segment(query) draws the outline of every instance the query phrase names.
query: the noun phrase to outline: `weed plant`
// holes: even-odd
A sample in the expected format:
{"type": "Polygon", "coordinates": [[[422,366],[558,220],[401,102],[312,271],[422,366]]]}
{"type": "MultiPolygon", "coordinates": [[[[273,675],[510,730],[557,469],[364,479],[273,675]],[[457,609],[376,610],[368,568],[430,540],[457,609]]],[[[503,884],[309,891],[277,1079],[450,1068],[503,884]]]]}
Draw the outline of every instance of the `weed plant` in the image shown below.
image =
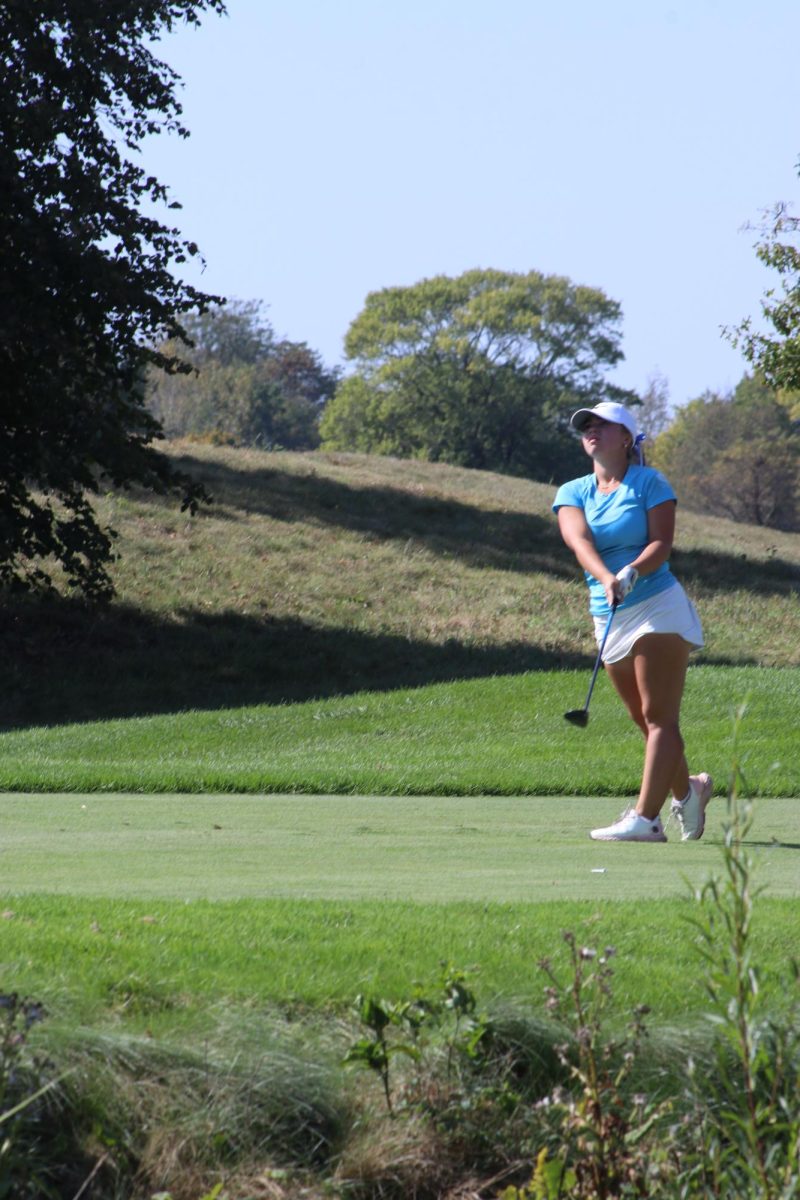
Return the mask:
{"type": "Polygon", "coordinates": [[[746,846],[754,817],[752,800],[741,795],[744,778],[737,756],[732,765],[722,873],[709,879],[698,893],[698,914],[692,921],[697,930],[710,1009],[708,1014],[716,1029],[714,1065],[710,1076],[692,1069],[692,1107],[684,1126],[689,1130],[687,1164],[681,1195],[734,1195],[744,1200],[785,1200],[800,1195],[800,969],[796,957],[790,957],[788,976],[784,978],[784,1002],[778,1014],[765,1004],[761,982],[762,971],[753,950],[752,923],[758,887],[754,861],[746,846]]]}
{"type": "Polygon", "coordinates": [[[552,1157],[538,1153],[534,1177],[547,1182],[547,1191],[592,1200],[610,1200],[623,1196],[653,1196],[659,1187],[664,1155],[656,1154],[648,1136],[663,1110],[644,1093],[631,1097],[630,1079],[646,1037],[645,1018],[650,1011],[647,1005],[635,1006],[627,1035],[621,1042],[607,1036],[608,1011],[613,1002],[611,961],[616,952],[610,945],[601,952],[579,944],[571,930],[563,935],[569,950],[570,976],[566,984],[559,979],[549,958],[539,963],[548,978],[547,1008],[570,1029],[571,1039],[560,1046],[560,1056],[572,1085],[554,1090],[544,1103],[553,1109],[558,1131],[557,1147],[552,1157]]]}
{"type": "MultiPolygon", "coordinates": [[[[356,999],[356,1012],[366,1032],[347,1051],[343,1062],[362,1066],[374,1072],[380,1079],[389,1115],[394,1115],[390,1074],[391,1061],[399,1055],[407,1056],[419,1067],[431,1045],[430,1030],[436,1030],[436,1044],[444,1047],[446,1085],[463,1084],[464,1065],[484,1061],[484,1051],[492,1037],[492,1026],[486,1014],[478,1014],[475,994],[467,984],[465,972],[443,963],[438,994],[429,997],[418,983],[410,1000],[392,1002],[361,995],[356,999]],[[406,1037],[391,1040],[387,1032],[391,1026],[401,1030],[406,1037]]],[[[426,1071],[426,1088],[433,1072],[426,1071]]],[[[418,1091],[410,1103],[419,1103],[418,1091]]]]}
{"type": "Polygon", "coordinates": [[[555,1042],[556,1032],[550,1023],[528,1014],[481,1010],[468,973],[442,962],[438,982],[432,989],[416,983],[409,997],[397,1003],[360,995],[355,1006],[362,1033],[349,1047],[343,1062],[371,1071],[379,1079],[389,1118],[424,1126],[438,1143],[439,1177],[444,1163],[453,1171],[501,1175],[518,1170],[520,1151],[528,1135],[525,1104],[540,1096],[563,1074],[555,1042]]]}

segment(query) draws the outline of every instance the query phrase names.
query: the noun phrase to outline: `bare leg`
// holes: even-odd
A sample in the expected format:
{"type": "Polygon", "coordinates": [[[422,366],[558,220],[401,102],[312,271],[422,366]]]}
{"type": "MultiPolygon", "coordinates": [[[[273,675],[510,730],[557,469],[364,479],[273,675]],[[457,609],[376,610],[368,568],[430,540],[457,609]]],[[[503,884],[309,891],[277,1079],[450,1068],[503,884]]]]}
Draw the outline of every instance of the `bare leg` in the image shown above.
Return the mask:
{"type": "MultiPolygon", "coordinates": [[[[646,635],[637,642],[631,655],[617,662],[605,665],[607,673],[635,724],[640,728],[646,740],[650,740],[650,728],[644,714],[645,703],[639,680],[640,673],[644,675],[644,693],[648,698],[648,707],[655,715],[655,706],[649,699],[654,686],[659,697],[675,709],[675,696],[667,697],[659,680],[664,668],[644,643],[666,641],[667,645],[660,654],[668,659],[666,674],[671,677],[670,694],[674,685],[679,685],[673,723],[677,728],[689,651],[687,644],[677,635],[653,635],[646,635]],[[646,657],[653,665],[649,671],[637,670],[636,657],[642,653],[643,644],[646,657]]],[[[689,772],[681,741],[681,748],[669,786],[676,799],[682,800],[689,790],[689,772]]],[[[647,816],[656,814],[637,806],[647,816]]],[[[640,803],[644,797],[644,777],[640,803]]],[[[656,812],[664,805],[662,799],[656,812]]]]}
{"type": "MultiPolygon", "coordinates": [[[[642,711],[647,730],[644,769],[637,811],[648,818],[658,815],[681,765],[685,765],[684,747],[679,725],[679,717],[690,647],[678,634],[646,634],[635,644],[633,651],[634,668],[642,704],[642,711]]],[[[685,779],[685,791],[689,788],[688,772],[685,779]]]]}

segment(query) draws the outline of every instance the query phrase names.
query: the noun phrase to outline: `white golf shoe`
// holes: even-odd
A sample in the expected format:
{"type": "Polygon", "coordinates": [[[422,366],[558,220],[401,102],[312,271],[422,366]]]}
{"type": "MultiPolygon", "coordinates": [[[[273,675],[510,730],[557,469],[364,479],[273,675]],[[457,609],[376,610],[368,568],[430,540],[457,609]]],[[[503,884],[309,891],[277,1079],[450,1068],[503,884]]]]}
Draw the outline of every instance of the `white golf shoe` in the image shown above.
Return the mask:
{"type": "Polygon", "coordinates": [[[660,816],[650,819],[639,814],[632,808],[623,813],[617,822],[607,827],[592,830],[590,835],[592,839],[606,841],[666,842],[667,838],[664,832],[660,816]]]}
{"type": "Polygon", "coordinates": [[[704,831],[705,819],[705,811],[713,791],[713,781],[708,773],[704,772],[690,778],[690,792],[684,801],[672,800],[671,813],[676,817],[680,827],[682,841],[700,839],[704,831]]]}

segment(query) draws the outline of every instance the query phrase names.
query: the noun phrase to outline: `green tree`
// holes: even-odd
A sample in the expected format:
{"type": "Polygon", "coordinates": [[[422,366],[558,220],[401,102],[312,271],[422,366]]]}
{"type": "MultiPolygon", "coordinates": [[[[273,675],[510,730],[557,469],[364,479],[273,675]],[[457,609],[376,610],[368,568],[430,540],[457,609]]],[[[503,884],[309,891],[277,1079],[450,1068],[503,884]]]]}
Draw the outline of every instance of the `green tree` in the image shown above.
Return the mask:
{"type": "Polygon", "coordinates": [[[761,377],[746,375],[731,395],[723,396],[709,392],[679,409],[671,426],[659,436],[652,461],[669,477],[686,507],[743,522],[784,529],[800,528],[800,439],[787,409],[761,377]]]}
{"type": "Polygon", "coordinates": [[[210,361],[224,367],[236,365],[252,365],[262,360],[271,353],[275,343],[274,333],[270,324],[261,314],[262,302],[231,300],[200,313],[191,314],[183,321],[183,329],[191,347],[184,357],[197,369],[210,361]]]}
{"type": "Polygon", "coordinates": [[[757,256],[765,266],[776,271],[780,278],[780,287],[766,292],[761,305],[762,314],[772,331],[755,329],[751,318],[745,319],[739,326],[725,331],[732,343],[740,348],[753,369],[773,391],[795,421],[800,420],[800,246],[798,242],[800,219],[791,214],[787,205],[782,203],[775,206],[766,216],[760,228],[761,239],[755,246],[757,256]]]}
{"type": "Polygon", "coordinates": [[[579,286],[562,277],[473,269],[457,277],[437,276],[408,287],[393,287],[372,293],[346,335],[345,351],[355,370],[342,382],[322,418],[321,431],[325,447],[419,457],[546,479],[576,466],[581,455],[567,428],[570,412],[580,404],[605,398],[636,399],[606,382],[605,371],[623,359],[620,343],[621,308],[598,290],[579,286]]]}
{"type": "Polygon", "coordinates": [[[176,95],[177,76],[151,49],[161,34],[181,21],[198,24],[204,9],[225,13],[223,0],[35,0],[0,0],[0,367],[3,389],[0,423],[3,470],[0,482],[0,586],[52,586],[42,560],[60,561],[69,584],[95,600],[107,598],[113,591],[107,568],[113,557],[113,531],[99,526],[90,498],[103,486],[140,485],[163,494],[176,492],[192,510],[205,493],[155,449],[160,427],[144,405],[142,373],[149,362],[180,371],[178,358],[167,359],[154,347],[165,339],[181,340],[181,314],[206,307],[213,298],[173,278],[173,268],[199,255],[197,246],[154,215],[160,207],[178,208],[162,184],[132,159],[147,135],[167,130],[187,137],[176,95]]]}
{"type": "MultiPolygon", "coordinates": [[[[200,436],[235,444],[310,450],[319,444],[319,417],[337,383],[337,372],[327,370],[317,353],[304,344],[276,338],[270,324],[262,315],[259,301],[233,301],[182,320],[192,348],[182,354],[194,369],[190,375],[175,375],[153,367],[147,377],[147,404],[169,437],[200,436]]],[[[160,348],[167,358],[179,352],[178,347],[168,343],[160,348]]]]}

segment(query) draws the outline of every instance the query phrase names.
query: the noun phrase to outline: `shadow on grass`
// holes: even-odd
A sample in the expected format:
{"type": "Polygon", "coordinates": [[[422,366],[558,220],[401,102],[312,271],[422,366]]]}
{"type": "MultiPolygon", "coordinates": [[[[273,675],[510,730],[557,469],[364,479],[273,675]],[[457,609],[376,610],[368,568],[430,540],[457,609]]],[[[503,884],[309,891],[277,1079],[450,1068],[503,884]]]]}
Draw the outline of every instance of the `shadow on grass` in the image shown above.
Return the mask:
{"type": "MultiPolygon", "coordinates": [[[[236,519],[236,511],[255,514],[283,522],[304,522],[337,527],[362,534],[367,541],[412,543],[444,558],[455,558],[471,566],[523,572],[542,571],[567,579],[576,578],[576,562],[561,540],[555,520],[532,513],[496,511],[449,498],[423,494],[389,486],[355,486],[314,473],[312,465],[306,475],[277,469],[237,470],[219,462],[206,463],[185,455],[176,464],[190,475],[201,479],[219,503],[205,512],[216,517],[236,519]]],[[[153,498],[142,494],[141,501],[153,498]]]]}
{"type": "Polygon", "coordinates": [[[772,839],[768,841],[760,840],[744,839],[741,844],[747,846],[759,847],[771,849],[777,849],[800,850],[800,843],[793,843],[772,839]]]}
{"type": "MultiPolygon", "coordinates": [[[[187,455],[178,460],[180,468],[201,479],[224,507],[210,510],[216,515],[234,518],[236,509],[286,522],[309,521],[359,532],[369,539],[411,542],[443,557],[454,557],[472,566],[524,572],[541,571],[573,580],[579,573],[573,556],[562,543],[555,519],[532,513],[494,511],[459,501],[386,486],[353,486],[314,472],[313,462],[305,475],[279,469],[237,470],[221,462],[207,463],[187,455]]],[[[759,594],[786,594],[800,590],[800,565],[777,557],[754,560],[743,554],[704,550],[683,550],[678,547],[672,552],[672,567],[682,583],[712,593],[744,589],[759,594]]]]}
{"type": "Polygon", "coordinates": [[[588,667],[591,659],[581,654],[557,654],[523,642],[475,648],[453,640],[439,645],[395,635],[320,629],[295,620],[262,620],[233,613],[215,614],[185,613],[181,621],[164,621],[122,604],[94,613],[79,605],[64,601],[6,606],[0,639],[5,685],[0,696],[0,729],[200,709],[210,709],[321,698],[364,690],[381,690],[539,669],[588,667]]]}
{"type": "Polygon", "coordinates": [[[701,590],[709,594],[744,590],[761,596],[797,594],[800,589],[800,565],[776,557],[765,560],[753,560],[742,554],[728,554],[707,550],[683,550],[679,547],[672,550],[671,567],[676,576],[690,591],[701,590]]]}

